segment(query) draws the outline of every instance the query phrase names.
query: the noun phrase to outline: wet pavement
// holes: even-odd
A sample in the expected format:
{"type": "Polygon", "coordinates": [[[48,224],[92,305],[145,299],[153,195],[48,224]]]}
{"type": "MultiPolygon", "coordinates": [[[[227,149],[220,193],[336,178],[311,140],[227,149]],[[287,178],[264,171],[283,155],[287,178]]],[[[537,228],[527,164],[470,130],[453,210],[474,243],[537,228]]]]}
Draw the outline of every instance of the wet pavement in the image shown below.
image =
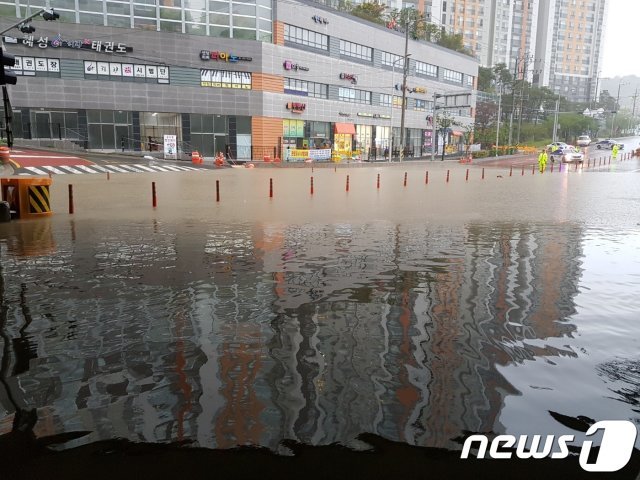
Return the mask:
{"type": "Polygon", "coordinates": [[[122,174],[55,177],[51,192],[54,217],[0,224],[0,435],[14,431],[16,418],[33,414],[29,428],[36,439],[76,431],[89,432],[63,448],[119,438],[135,442],[191,442],[207,449],[257,445],[282,454],[285,438],[309,445],[343,444],[357,449],[359,434],[369,433],[408,445],[460,450],[459,438],[471,432],[522,434],[565,434],[568,428],[548,412],[600,420],[628,419],[640,426],[640,176],[640,160],[633,159],[590,170],[513,174],[504,169],[472,167],[447,163],[328,169],[232,169],[164,174],[122,174]],[[75,214],[67,214],[69,183],[74,187],[75,214]],[[151,181],[156,183],[158,207],[152,208],[151,181]]]}

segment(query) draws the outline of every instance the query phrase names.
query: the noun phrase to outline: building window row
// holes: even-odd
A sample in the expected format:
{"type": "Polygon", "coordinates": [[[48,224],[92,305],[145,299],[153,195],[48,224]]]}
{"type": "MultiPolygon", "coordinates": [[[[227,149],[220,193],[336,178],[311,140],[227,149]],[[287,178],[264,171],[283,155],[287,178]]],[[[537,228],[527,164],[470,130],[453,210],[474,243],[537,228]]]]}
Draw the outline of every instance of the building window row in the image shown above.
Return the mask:
{"type": "Polygon", "coordinates": [[[371,92],[369,91],[360,90],[342,87],[339,87],[339,91],[338,96],[340,101],[354,103],[371,104],[371,92]]]}
{"type": "Polygon", "coordinates": [[[398,68],[404,68],[404,59],[402,56],[383,51],[382,54],[382,65],[390,66],[393,67],[394,65],[398,68]]]}
{"type": "Polygon", "coordinates": [[[340,40],[340,54],[343,55],[355,58],[366,60],[370,62],[373,60],[373,49],[356,43],[350,42],[344,40],[340,40]]]}
{"type": "Polygon", "coordinates": [[[463,78],[463,74],[460,72],[455,71],[443,68],[443,79],[447,81],[455,83],[462,84],[463,78]]]}
{"type": "MultiPolygon", "coordinates": [[[[269,0],[255,0],[244,3],[227,1],[199,0],[163,0],[159,6],[157,0],[129,0],[125,1],[83,0],[73,0],[56,0],[55,7],[61,22],[78,23],[88,25],[102,25],[125,28],[137,28],[145,30],[162,31],[232,38],[238,38],[263,41],[271,41],[272,31],[272,10],[269,0]]],[[[12,14],[17,2],[21,6],[26,5],[22,0],[16,2],[5,0],[0,0],[0,15],[12,14]]],[[[40,6],[38,0],[30,2],[32,7],[40,6]]]]}
{"type": "Polygon", "coordinates": [[[416,73],[419,74],[435,78],[437,78],[438,74],[438,67],[434,65],[418,61],[416,63],[416,73]]]}
{"type": "Polygon", "coordinates": [[[284,33],[284,40],[290,42],[312,47],[317,49],[328,50],[328,41],[329,37],[326,35],[291,25],[285,24],[284,33]]]}
{"type": "Polygon", "coordinates": [[[292,93],[317,98],[328,98],[328,85],[319,83],[289,78],[284,78],[284,88],[286,93],[292,93]]]}

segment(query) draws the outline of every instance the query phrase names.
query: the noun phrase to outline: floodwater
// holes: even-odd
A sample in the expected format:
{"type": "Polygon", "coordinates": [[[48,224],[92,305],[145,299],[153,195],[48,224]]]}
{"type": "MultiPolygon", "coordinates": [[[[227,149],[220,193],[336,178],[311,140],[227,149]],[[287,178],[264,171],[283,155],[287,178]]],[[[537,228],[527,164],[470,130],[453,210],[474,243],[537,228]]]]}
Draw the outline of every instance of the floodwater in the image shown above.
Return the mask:
{"type": "Polygon", "coordinates": [[[549,411],[601,420],[629,419],[640,425],[640,173],[627,169],[536,174],[487,169],[485,180],[476,165],[465,182],[466,167],[448,164],[326,169],[237,169],[188,173],[55,176],[52,191],[54,217],[0,224],[0,434],[10,432],[15,412],[36,411],[34,433],[38,437],[79,430],[92,432],[67,446],[114,438],[148,442],[191,441],[208,449],[260,444],[276,451],[283,438],[320,446],[337,441],[348,446],[362,431],[414,445],[460,448],[453,440],[466,432],[565,434],[568,429],[549,416],[549,411]],[[73,183],[75,214],[68,215],[67,184],[73,183]],[[151,181],[157,182],[158,207],[151,207],[151,181]],[[220,184],[220,203],[215,200],[215,180],[220,184]],[[269,178],[273,179],[273,197],[269,198],[269,178]],[[310,194],[310,176],[314,176],[314,195],[310,194]]]}

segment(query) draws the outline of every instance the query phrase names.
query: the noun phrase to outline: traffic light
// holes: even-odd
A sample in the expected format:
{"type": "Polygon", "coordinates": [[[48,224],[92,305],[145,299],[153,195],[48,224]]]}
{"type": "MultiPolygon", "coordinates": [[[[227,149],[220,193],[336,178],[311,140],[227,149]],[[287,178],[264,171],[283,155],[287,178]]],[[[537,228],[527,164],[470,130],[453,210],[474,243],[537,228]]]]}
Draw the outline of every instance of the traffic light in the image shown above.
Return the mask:
{"type": "Polygon", "coordinates": [[[61,16],[52,9],[48,9],[43,12],[42,15],[45,21],[52,21],[56,20],[61,16]]]}
{"type": "Polygon", "coordinates": [[[26,24],[22,24],[17,28],[24,34],[30,34],[35,32],[35,27],[34,27],[31,25],[26,24]]]}
{"type": "Polygon", "coordinates": [[[0,47],[0,85],[15,85],[17,81],[16,75],[13,71],[9,69],[5,69],[5,67],[11,67],[15,66],[15,59],[13,55],[6,53],[3,47],[0,47]]]}

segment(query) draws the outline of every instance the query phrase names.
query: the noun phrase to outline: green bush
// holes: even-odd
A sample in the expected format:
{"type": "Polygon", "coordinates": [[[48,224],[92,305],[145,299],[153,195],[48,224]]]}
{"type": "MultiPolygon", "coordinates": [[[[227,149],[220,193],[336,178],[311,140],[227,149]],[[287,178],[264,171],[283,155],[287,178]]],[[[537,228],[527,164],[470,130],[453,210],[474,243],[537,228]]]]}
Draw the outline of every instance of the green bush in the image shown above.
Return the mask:
{"type": "Polygon", "coordinates": [[[478,151],[472,152],[472,158],[484,158],[489,156],[489,152],[485,150],[482,150],[478,151]]]}

